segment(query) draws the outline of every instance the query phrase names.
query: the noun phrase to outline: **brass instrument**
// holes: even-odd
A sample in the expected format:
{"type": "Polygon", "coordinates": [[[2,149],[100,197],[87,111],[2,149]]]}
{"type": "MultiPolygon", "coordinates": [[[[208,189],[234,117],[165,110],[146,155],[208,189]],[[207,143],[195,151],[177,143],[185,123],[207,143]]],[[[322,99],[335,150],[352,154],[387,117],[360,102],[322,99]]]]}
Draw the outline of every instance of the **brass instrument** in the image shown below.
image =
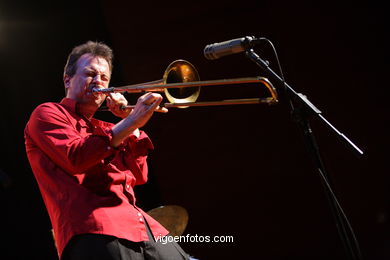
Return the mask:
{"type": "MultiPolygon", "coordinates": [[[[97,88],[93,89],[93,93],[100,93],[107,94],[117,92],[137,93],[142,92],[165,92],[165,94],[170,103],[166,103],[162,106],[169,108],[173,107],[184,108],[192,106],[210,106],[227,105],[250,104],[259,104],[263,103],[268,104],[275,104],[278,102],[278,98],[276,90],[268,79],[263,77],[253,77],[230,79],[215,80],[201,81],[198,72],[192,64],[184,60],[176,60],[169,65],[165,71],[161,80],[158,80],[149,82],[118,87],[112,87],[104,89],[97,88]],[[201,86],[216,86],[240,84],[245,84],[248,83],[262,83],[270,92],[270,97],[260,98],[231,99],[216,101],[196,102],[199,96],[201,86]]],[[[135,106],[126,106],[132,108],[135,106]]]]}

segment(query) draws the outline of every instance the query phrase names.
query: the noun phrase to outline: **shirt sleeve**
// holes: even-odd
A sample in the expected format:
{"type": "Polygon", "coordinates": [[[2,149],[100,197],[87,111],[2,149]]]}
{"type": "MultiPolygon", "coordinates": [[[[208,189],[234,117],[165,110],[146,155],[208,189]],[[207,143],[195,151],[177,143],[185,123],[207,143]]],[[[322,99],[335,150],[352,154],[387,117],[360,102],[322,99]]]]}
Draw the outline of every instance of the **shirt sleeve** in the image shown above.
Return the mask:
{"type": "Polygon", "coordinates": [[[138,138],[134,135],[131,135],[128,139],[126,145],[125,143],[127,153],[125,153],[124,160],[125,164],[130,170],[134,176],[136,180],[135,185],[140,185],[146,183],[148,178],[148,174],[147,157],[149,150],[153,150],[154,148],[153,144],[148,136],[144,131],[140,131],[140,135],[138,138]]]}
{"type": "Polygon", "coordinates": [[[26,128],[26,134],[32,139],[36,146],[40,149],[52,160],[59,166],[71,174],[75,174],[84,173],[86,170],[100,162],[105,158],[109,156],[114,152],[114,148],[110,147],[110,142],[112,138],[112,131],[104,129],[98,126],[94,128],[91,134],[83,136],[77,130],[66,115],[62,108],[51,103],[45,103],[35,109],[31,116],[26,128]]]}

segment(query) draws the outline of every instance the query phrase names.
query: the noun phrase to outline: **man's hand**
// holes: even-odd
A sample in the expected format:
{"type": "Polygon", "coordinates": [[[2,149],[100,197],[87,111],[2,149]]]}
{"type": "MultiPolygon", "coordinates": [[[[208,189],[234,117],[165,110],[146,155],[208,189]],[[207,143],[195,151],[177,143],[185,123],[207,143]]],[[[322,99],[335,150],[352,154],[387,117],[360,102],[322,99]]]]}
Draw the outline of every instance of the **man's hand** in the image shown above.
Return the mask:
{"type": "Polygon", "coordinates": [[[169,111],[164,107],[159,106],[161,102],[163,99],[161,95],[159,94],[148,92],[140,97],[137,102],[137,103],[134,108],[131,112],[129,116],[134,124],[138,128],[144,126],[156,110],[165,113],[169,111]]]}
{"type": "Polygon", "coordinates": [[[125,97],[120,93],[111,93],[107,96],[106,100],[107,106],[112,113],[116,116],[123,118],[127,117],[130,113],[132,109],[130,108],[124,108],[126,107],[128,103],[125,97]]]}
{"type": "Polygon", "coordinates": [[[134,108],[125,118],[118,123],[112,128],[113,136],[111,142],[111,146],[116,147],[126,138],[132,133],[137,134],[137,129],[145,125],[149,120],[153,114],[156,110],[160,110],[162,112],[168,112],[167,108],[160,108],[160,104],[163,99],[160,94],[152,93],[146,93],[139,98],[134,108]]]}

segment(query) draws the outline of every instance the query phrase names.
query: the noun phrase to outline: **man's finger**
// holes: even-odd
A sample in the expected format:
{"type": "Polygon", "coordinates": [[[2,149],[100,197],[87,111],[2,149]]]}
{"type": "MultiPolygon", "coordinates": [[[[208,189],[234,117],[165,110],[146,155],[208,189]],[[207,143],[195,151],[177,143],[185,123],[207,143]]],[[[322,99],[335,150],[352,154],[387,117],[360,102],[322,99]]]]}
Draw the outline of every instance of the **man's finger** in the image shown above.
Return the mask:
{"type": "Polygon", "coordinates": [[[160,97],[154,97],[157,98],[153,101],[154,102],[150,104],[148,110],[153,110],[153,111],[157,109],[157,108],[160,104],[162,100],[162,99],[161,95],[160,97]]]}
{"type": "Polygon", "coordinates": [[[165,107],[157,106],[155,110],[155,112],[166,113],[168,112],[168,109],[165,107]]]}

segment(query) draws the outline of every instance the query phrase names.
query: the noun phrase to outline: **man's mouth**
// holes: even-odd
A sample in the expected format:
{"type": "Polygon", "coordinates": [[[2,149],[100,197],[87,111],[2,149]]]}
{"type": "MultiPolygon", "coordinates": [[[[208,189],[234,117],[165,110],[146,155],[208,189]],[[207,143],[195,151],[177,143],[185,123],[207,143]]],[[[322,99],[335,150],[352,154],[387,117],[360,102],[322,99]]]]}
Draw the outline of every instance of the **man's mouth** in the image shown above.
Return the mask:
{"type": "Polygon", "coordinates": [[[105,88],[102,86],[94,85],[90,85],[88,89],[87,88],[87,92],[91,93],[96,96],[99,96],[104,94],[100,92],[94,92],[94,90],[103,89],[105,88]]]}
{"type": "Polygon", "coordinates": [[[92,92],[93,89],[102,89],[105,87],[93,84],[91,85],[90,85],[88,89],[92,92]]]}

